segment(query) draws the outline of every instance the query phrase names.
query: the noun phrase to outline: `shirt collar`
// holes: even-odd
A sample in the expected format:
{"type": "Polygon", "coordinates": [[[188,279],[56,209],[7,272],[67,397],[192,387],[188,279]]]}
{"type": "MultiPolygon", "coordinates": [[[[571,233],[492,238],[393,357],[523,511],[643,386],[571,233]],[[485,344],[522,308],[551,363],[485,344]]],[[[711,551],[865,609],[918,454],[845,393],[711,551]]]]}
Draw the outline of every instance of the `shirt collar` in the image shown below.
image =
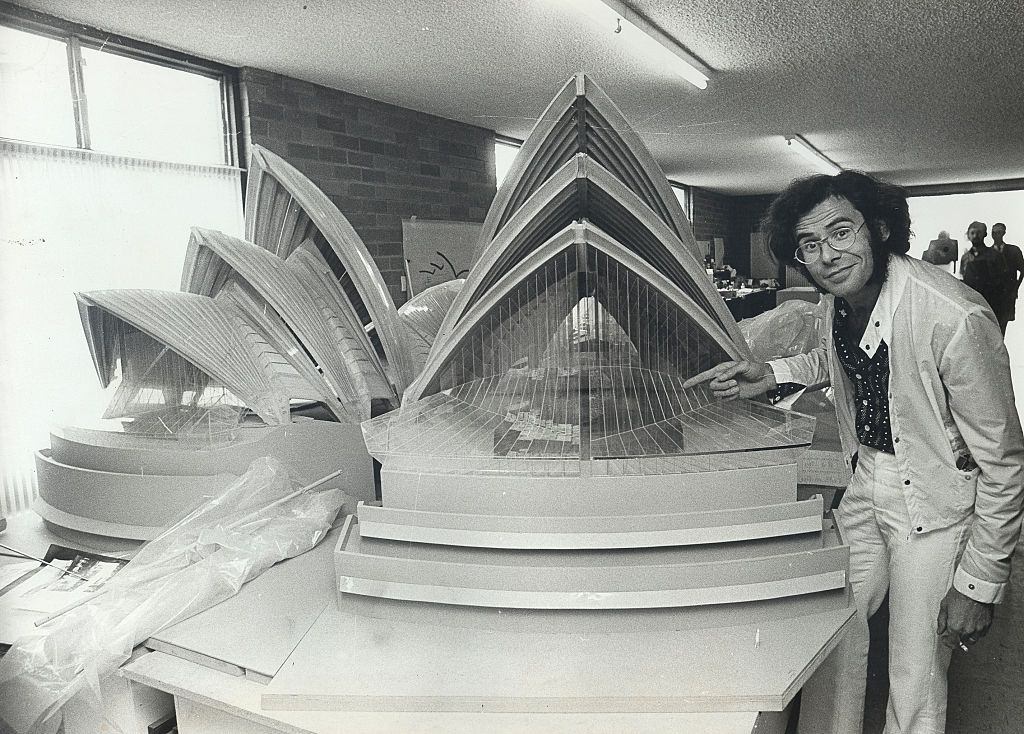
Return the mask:
{"type": "Polygon", "coordinates": [[[891,346],[892,327],[894,315],[902,296],[908,275],[905,259],[898,256],[890,256],[888,266],[888,274],[881,288],[864,333],[858,346],[871,358],[882,341],[891,346]]]}

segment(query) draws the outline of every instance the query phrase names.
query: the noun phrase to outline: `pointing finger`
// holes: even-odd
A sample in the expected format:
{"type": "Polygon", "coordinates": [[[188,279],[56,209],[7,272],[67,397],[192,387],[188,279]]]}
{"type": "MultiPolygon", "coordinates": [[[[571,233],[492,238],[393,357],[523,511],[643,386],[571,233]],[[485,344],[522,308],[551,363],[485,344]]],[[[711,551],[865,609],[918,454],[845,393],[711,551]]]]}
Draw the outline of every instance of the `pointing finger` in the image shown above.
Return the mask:
{"type": "Polygon", "coordinates": [[[686,380],[683,385],[683,389],[689,389],[710,380],[723,377],[727,370],[737,365],[736,362],[729,361],[721,363],[686,380]]]}

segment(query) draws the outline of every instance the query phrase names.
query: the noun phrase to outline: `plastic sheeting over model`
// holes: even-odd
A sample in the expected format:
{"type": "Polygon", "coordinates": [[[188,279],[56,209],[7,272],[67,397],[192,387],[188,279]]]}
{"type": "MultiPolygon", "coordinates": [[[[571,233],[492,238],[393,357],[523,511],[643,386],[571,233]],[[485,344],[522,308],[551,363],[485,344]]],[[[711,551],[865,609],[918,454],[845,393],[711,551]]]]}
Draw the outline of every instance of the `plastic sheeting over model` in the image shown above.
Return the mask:
{"type": "MultiPolygon", "coordinates": [[[[129,659],[133,648],[157,632],[233,596],[246,583],[277,562],[309,550],[324,538],[343,503],[346,495],[339,489],[293,491],[287,472],[277,461],[264,457],[253,462],[248,471],[221,494],[197,508],[140,549],[134,558],[85,603],[49,621],[35,632],[19,638],[0,662],[0,730],[25,733],[39,731],[50,720],[56,725],[59,708],[71,699],[102,710],[98,683],[129,659]]],[[[119,731],[121,722],[105,721],[105,731],[119,731]]]]}

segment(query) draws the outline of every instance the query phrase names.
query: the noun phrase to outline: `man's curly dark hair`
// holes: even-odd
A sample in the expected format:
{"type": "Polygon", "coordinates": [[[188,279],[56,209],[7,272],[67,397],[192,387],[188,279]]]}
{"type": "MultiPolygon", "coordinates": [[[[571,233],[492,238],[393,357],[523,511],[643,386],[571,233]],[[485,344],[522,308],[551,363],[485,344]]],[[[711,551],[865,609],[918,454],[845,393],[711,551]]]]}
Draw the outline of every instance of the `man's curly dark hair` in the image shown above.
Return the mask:
{"type": "Polygon", "coordinates": [[[810,281],[814,282],[805,266],[794,259],[797,243],[795,235],[797,222],[816,206],[830,197],[846,198],[863,216],[871,235],[871,245],[874,256],[876,277],[884,278],[890,254],[905,254],[909,251],[911,231],[907,192],[901,187],[881,181],[867,174],[857,171],[843,171],[835,176],[815,175],[796,180],[773,200],[762,220],[761,227],[766,236],[768,250],[775,260],[795,269],[810,281]],[[883,241],[880,224],[887,228],[889,236],[883,241]]]}

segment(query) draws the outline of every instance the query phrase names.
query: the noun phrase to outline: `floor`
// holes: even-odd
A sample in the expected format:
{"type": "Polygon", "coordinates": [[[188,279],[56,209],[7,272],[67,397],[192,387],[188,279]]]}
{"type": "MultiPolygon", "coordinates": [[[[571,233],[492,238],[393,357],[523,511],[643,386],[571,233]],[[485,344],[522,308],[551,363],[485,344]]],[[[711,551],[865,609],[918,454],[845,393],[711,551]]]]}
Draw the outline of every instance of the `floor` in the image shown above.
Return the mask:
{"type": "MultiPolygon", "coordinates": [[[[1019,734],[1024,728],[1024,602],[1024,541],[1016,549],[1009,592],[1005,601],[996,607],[995,621],[988,635],[967,653],[955,651],[950,668],[947,725],[947,734],[1019,734]]],[[[880,734],[884,726],[887,685],[887,647],[885,635],[888,618],[884,605],[871,621],[872,643],[868,675],[868,692],[864,734],[880,734]]],[[[1024,321],[1010,323],[1006,336],[1018,413],[1024,418],[1024,321]]]]}

